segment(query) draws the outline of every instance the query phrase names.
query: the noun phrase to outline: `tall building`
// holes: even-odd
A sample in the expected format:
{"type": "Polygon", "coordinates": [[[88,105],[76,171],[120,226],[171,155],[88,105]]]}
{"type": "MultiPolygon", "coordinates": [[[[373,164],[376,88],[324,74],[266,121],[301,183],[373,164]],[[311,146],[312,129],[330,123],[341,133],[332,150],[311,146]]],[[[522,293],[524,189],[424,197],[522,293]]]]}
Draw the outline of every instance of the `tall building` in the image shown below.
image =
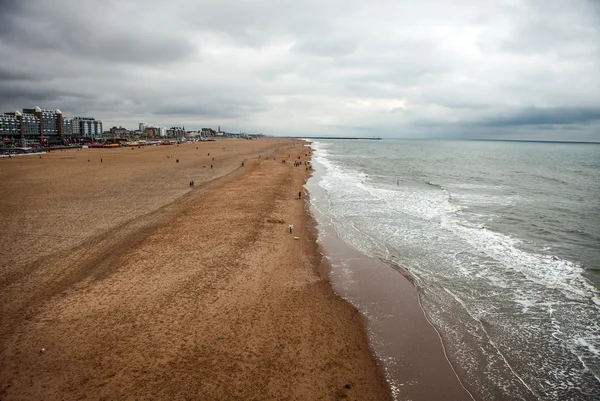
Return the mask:
{"type": "Polygon", "coordinates": [[[21,132],[23,137],[34,137],[39,133],[40,129],[40,121],[35,115],[26,113],[19,113],[21,122],[21,132]]]}
{"type": "Polygon", "coordinates": [[[21,124],[20,120],[16,114],[5,113],[7,114],[0,115],[0,136],[4,137],[8,137],[11,139],[17,137],[21,137],[21,127],[20,129],[21,124]]]}
{"type": "Polygon", "coordinates": [[[102,121],[96,119],[92,117],[74,117],[72,121],[72,127],[73,135],[82,137],[91,138],[95,138],[102,137],[102,121]]]}
{"type": "Polygon", "coordinates": [[[31,109],[23,109],[23,115],[28,114],[36,116],[39,121],[39,134],[40,138],[45,139],[49,137],[63,136],[63,118],[62,113],[59,109],[53,110],[46,110],[36,106],[31,109]]]}
{"type": "Polygon", "coordinates": [[[167,136],[172,137],[178,138],[182,138],[185,136],[186,130],[185,132],[185,127],[171,127],[171,128],[167,130],[167,136]]]}
{"type": "Polygon", "coordinates": [[[7,113],[0,115],[0,136],[7,137],[31,138],[40,136],[40,120],[36,115],[27,113],[22,113],[18,111],[7,113]]]}
{"type": "Polygon", "coordinates": [[[63,118],[63,135],[66,136],[72,136],[73,134],[73,121],[74,120],[70,119],[63,118]]]}
{"type": "Polygon", "coordinates": [[[7,142],[14,138],[20,138],[32,140],[48,145],[72,142],[77,140],[76,136],[98,137],[102,135],[102,122],[93,118],[87,118],[77,117],[73,119],[64,118],[63,114],[59,109],[51,110],[45,110],[37,107],[24,109],[22,113],[18,111],[0,114],[0,137],[7,139],[7,142]]]}

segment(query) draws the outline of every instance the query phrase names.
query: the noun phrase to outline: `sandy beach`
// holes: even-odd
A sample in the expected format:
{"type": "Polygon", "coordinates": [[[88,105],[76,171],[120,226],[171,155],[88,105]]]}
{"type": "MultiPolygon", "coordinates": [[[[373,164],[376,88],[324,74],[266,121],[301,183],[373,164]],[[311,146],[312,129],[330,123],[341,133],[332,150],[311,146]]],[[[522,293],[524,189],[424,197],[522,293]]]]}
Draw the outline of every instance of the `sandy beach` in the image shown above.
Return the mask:
{"type": "Polygon", "coordinates": [[[303,166],[293,167],[294,160],[308,161],[310,155],[302,142],[289,139],[264,139],[252,141],[234,140],[142,148],[67,150],[43,155],[0,160],[0,175],[2,226],[0,237],[0,395],[1,399],[331,399],[382,400],[390,397],[383,375],[369,348],[359,312],[333,293],[328,281],[317,272],[321,258],[309,226],[309,214],[298,194],[309,174],[303,166]]]}

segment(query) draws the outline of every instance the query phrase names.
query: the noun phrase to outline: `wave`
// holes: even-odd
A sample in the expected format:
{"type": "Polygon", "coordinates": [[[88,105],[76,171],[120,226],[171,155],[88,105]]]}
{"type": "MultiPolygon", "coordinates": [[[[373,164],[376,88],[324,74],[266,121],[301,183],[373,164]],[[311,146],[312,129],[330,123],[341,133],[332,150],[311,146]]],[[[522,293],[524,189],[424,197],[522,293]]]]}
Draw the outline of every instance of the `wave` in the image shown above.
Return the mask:
{"type": "Polygon", "coordinates": [[[438,188],[442,190],[446,190],[445,189],[442,185],[436,184],[430,181],[426,181],[426,184],[430,186],[438,188]]]}
{"type": "MultiPolygon", "coordinates": [[[[525,385],[535,387],[536,395],[544,385],[554,394],[563,394],[552,373],[558,366],[555,361],[585,362],[585,372],[600,368],[589,363],[589,358],[597,358],[593,351],[600,348],[600,336],[588,335],[595,318],[600,312],[598,291],[582,277],[583,269],[581,265],[556,256],[539,254],[521,249],[522,239],[512,234],[493,231],[485,222],[499,219],[512,224],[531,226],[523,217],[505,214],[506,207],[496,207],[496,215],[482,211],[479,215],[464,209],[464,199],[469,197],[473,205],[489,204],[500,205],[501,194],[483,195],[468,192],[455,194],[433,180],[414,182],[404,179],[401,186],[376,186],[365,178],[369,176],[355,166],[344,165],[316,145],[315,160],[327,169],[318,185],[326,190],[329,203],[329,214],[340,237],[352,247],[371,256],[382,258],[404,268],[405,272],[429,296],[442,289],[449,291],[463,301],[462,305],[469,315],[484,319],[489,327],[489,340],[505,358],[520,361],[518,344],[530,335],[540,339],[539,356],[532,351],[530,357],[545,360],[536,377],[519,363],[510,367],[525,385]],[[551,316],[555,326],[539,325],[539,319],[551,316]],[[574,344],[575,338],[584,338],[591,347],[574,344]],[[546,335],[561,342],[563,346],[547,343],[546,335]],[[550,327],[560,327],[560,332],[568,335],[550,336],[558,329],[550,327]],[[510,333],[510,338],[498,338],[503,333],[510,333]],[[512,311],[505,315],[498,311],[512,311]],[[551,384],[541,384],[544,379],[551,384]]],[[[455,322],[442,319],[436,323],[443,333],[445,327],[460,325],[460,321],[455,322]]],[[[587,383],[583,374],[571,380],[575,383],[587,383]]],[[[546,237],[551,233],[543,227],[533,223],[546,237]]],[[[483,190],[495,190],[499,187],[478,185],[483,190]]],[[[520,196],[515,193],[510,200],[514,203],[520,196]]],[[[370,177],[386,175],[371,172],[370,177]]]]}

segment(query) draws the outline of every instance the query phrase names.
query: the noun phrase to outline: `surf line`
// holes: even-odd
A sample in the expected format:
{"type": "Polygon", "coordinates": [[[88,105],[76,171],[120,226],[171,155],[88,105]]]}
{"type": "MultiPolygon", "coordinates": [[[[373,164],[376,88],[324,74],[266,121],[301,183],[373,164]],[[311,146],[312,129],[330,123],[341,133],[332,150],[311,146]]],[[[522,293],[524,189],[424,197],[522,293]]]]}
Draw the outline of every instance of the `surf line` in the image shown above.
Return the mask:
{"type": "MultiPolygon", "coordinates": [[[[487,337],[489,342],[504,362],[511,372],[527,389],[535,398],[536,395],[526,382],[517,374],[501,352],[496,345],[485,328],[478,319],[471,315],[468,309],[462,300],[449,290],[444,287],[444,290],[448,293],[464,308],[468,315],[478,322],[480,327],[487,337]]],[[[441,340],[442,340],[441,336],[439,332],[435,327],[429,320],[426,314],[424,315],[429,323],[436,331],[441,340]]],[[[447,359],[446,351],[442,341],[442,346],[447,359]]],[[[448,360],[453,370],[454,372],[454,368],[451,362],[448,360]]],[[[419,298],[419,304],[421,304],[420,297],[419,298]]],[[[423,307],[421,308],[424,313],[423,307]]],[[[460,377],[459,380],[460,383],[460,377]]]]}

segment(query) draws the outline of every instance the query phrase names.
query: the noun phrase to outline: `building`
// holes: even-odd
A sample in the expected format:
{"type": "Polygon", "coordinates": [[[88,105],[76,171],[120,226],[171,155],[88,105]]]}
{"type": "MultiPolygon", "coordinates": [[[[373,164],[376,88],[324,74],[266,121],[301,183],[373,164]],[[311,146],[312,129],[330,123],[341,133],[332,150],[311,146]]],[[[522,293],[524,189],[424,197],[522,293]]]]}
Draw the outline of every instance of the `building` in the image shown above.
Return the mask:
{"type": "Polygon", "coordinates": [[[110,135],[113,136],[119,137],[132,134],[131,133],[131,132],[125,128],[121,126],[118,127],[114,126],[109,130],[110,135]]]}
{"type": "Polygon", "coordinates": [[[36,115],[14,111],[16,112],[11,112],[0,115],[0,136],[10,138],[32,138],[40,136],[40,120],[36,115]]]}
{"type": "Polygon", "coordinates": [[[154,137],[166,137],[168,134],[168,130],[164,127],[159,126],[155,126],[141,122],[139,124],[139,131],[144,135],[154,137]]]}
{"type": "Polygon", "coordinates": [[[185,127],[171,127],[171,128],[167,130],[167,136],[172,137],[178,138],[182,138],[185,137],[186,131],[185,132],[185,127]]]}
{"type": "Polygon", "coordinates": [[[17,113],[21,122],[21,137],[34,137],[39,135],[40,129],[40,122],[38,118],[33,114],[25,113],[15,112],[16,115],[17,113]]]}
{"type": "Polygon", "coordinates": [[[74,120],[70,119],[63,118],[63,136],[65,136],[72,137],[73,135],[73,121],[74,120]]]}
{"type": "Polygon", "coordinates": [[[22,113],[18,111],[7,113],[0,115],[0,137],[6,138],[5,143],[10,143],[13,138],[17,138],[42,143],[46,145],[59,144],[66,144],[70,142],[76,142],[79,136],[100,136],[102,131],[102,122],[93,118],[87,118],[77,117],[74,119],[65,118],[59,109],[51,110],[45,110],[37,107],[23,109],[22,113]]]}
{"type": "Polygon", "coordinates": [[[39,130],[38,135],[43,142],[47,139],[64,135],[63,128],[64,129],[62,112],[58,109],[54,110],[46,110],[36,106],[34,108],[28,109],[23,109],[23,115],[27,114],[34,115],[39,121],[39,130]]]}
{"type": "Polygon", "coordinates": [[[22,137],[21,132],[21,123],[20,118],[16,115],[22,115],[18,111],[13,114],[9,113],[5,113],[4,115],[0,115],[0,136],[9,139],[22,137]]]}
{"type": "Polygon", "coordinates": [[[88,138],[101,138],[103,130],[102,127],[102,121],[96,119],[92,117],[74,117],[72,121],[72,127],[73,135],[88,138]]]}
{"type": "Polygon", "coordinates": [[[211,128],[202,128],[201,135],[203,137],[212,137],[216,136],[216,131],[215,131],[211,128]]]}

